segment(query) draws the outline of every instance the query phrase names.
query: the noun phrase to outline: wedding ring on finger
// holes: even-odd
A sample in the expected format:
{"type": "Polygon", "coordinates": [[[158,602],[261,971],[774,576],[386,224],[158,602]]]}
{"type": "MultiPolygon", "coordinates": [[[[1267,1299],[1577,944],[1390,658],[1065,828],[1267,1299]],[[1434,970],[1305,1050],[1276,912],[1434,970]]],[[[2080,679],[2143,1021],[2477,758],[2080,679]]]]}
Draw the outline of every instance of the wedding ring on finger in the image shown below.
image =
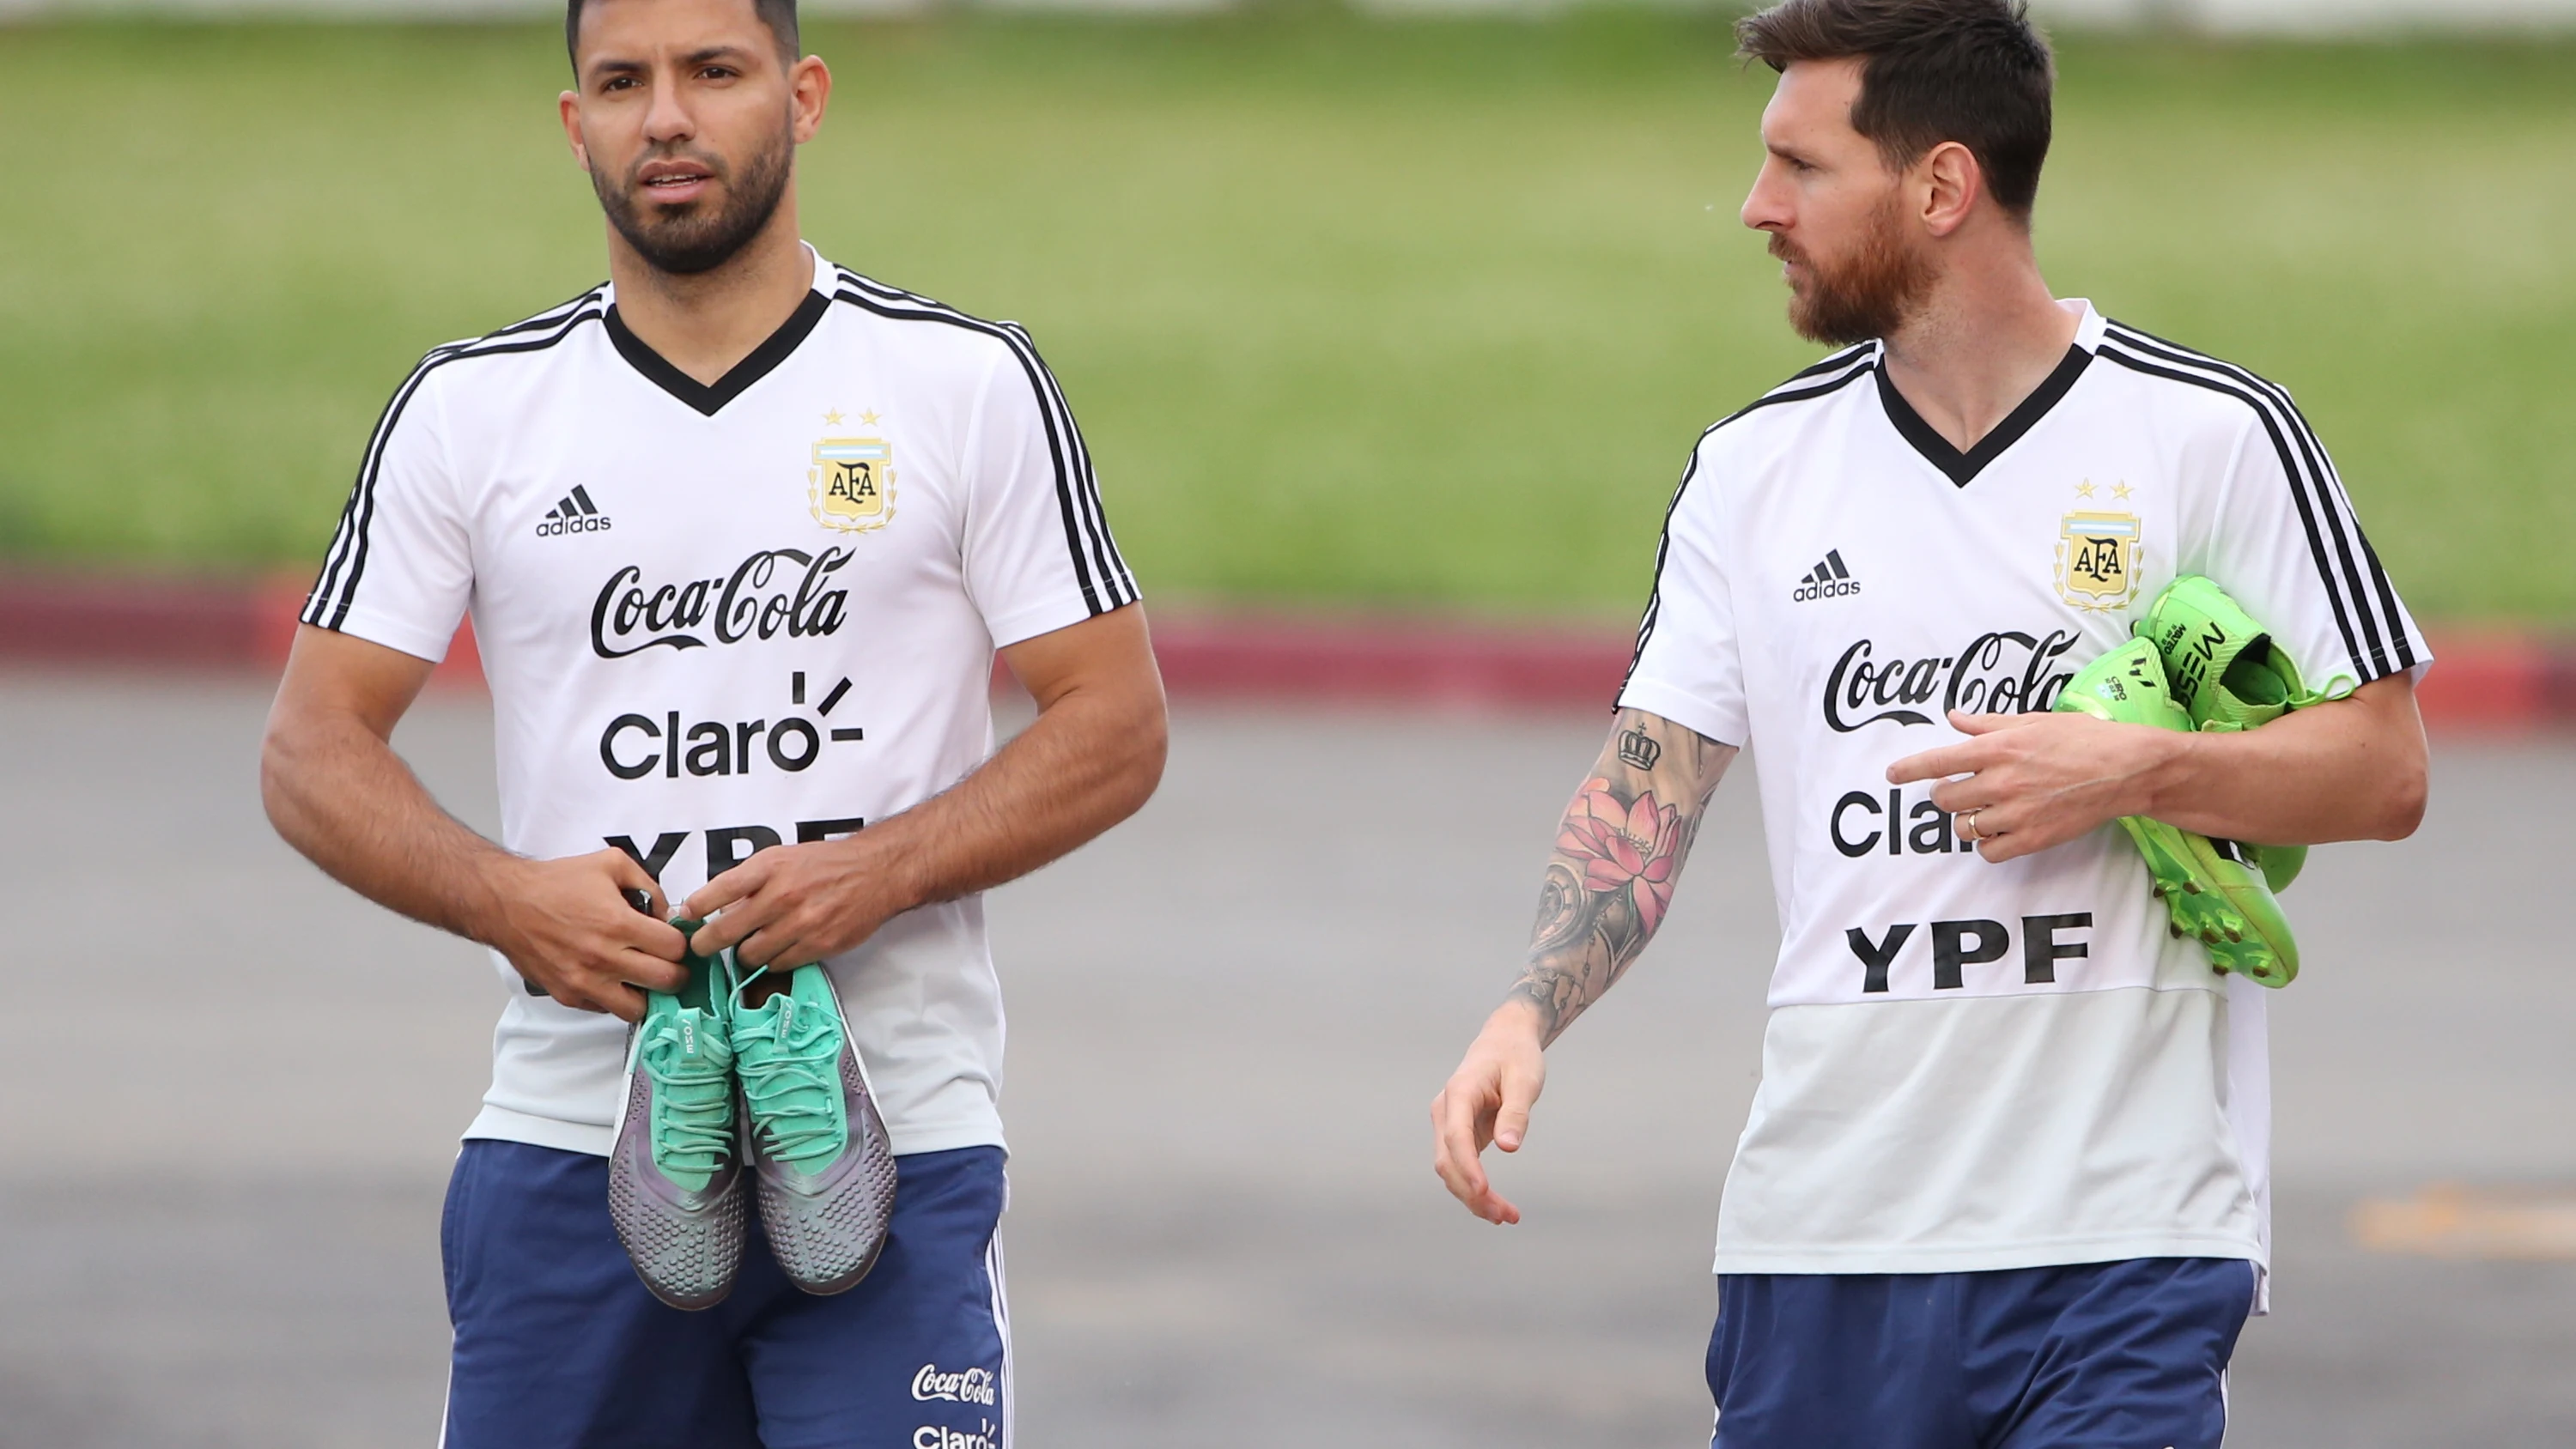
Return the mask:
{"type": "Polygon", "coordinates": [[[1962,813],[1958,818],[1958,837],[1963,843],[1972,844],[1986,838],[1976,824],[1983,807],[1962,813]]]}

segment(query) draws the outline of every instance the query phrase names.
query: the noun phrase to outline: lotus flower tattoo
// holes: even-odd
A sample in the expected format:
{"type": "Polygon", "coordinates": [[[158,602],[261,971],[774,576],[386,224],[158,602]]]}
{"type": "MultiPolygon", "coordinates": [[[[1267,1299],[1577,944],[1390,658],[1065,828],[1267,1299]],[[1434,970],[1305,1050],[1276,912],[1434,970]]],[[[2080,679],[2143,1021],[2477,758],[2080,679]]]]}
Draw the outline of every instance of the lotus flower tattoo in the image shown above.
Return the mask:
{"type": "Polygon", "coordinates": [[[1682,826],[1677,807],[1662,805],[1650,789],[1632,805],[1624,807],[1610,791],[1608,779],[1594,778],[1580,791],[1565,819],[1557,844],[1559,851],[1583,868],[1585,889],[1606,892],[1626,888],[1641,929],[1648,935],[1655,931],[1672,898],[1682,826]]]}

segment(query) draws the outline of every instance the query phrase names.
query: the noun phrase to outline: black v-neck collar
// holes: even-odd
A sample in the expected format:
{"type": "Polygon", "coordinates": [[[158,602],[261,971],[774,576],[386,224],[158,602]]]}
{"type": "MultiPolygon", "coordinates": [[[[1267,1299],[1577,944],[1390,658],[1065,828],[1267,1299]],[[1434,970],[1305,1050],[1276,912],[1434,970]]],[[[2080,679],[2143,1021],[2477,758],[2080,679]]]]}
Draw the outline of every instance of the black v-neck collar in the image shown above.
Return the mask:
{"type": "Polygon", "coordinates": [[[1920,416],[1892,382],[1883,349],[1877,363],[1879,393],[1892,425],[1918,452],[1960,488],[1965,488],[1983,469],[2029,431],[2071,390],[2094,356],[2080,345],[2070,345],[2066,356],[2050,375],[2001,422],[1964,453],[1920,416]]]}
{"type": "Polygon", "coordinates": [[[790,357],[828,311],[830,300],[819,291],[809,291],[794,313],[782,325],[713,384],[701,383],[662,357],[628,328],[613,303],[602,320],[614,347],[641,375],[701,414],[710,417],[790,357]]]}

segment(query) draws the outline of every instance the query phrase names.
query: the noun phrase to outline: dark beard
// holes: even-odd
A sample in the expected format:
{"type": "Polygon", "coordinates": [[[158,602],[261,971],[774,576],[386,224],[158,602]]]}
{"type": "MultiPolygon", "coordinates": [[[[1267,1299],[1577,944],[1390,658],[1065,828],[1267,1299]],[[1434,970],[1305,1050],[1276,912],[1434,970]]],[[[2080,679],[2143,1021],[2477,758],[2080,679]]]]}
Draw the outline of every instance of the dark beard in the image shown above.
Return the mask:
{"type": "MultiPolygon", "coordinates": [[[[783,134],[778,144],[748,157],[737,182],[731,168],[713,156],[693,153],[687,158],[707,166],[715,180],[722,184],[724,201],[719,210],[697,201],[681,207],[664,207],[641,195],[645,188],[636,182],[618,186],[594,170],[594,189],[610,222],[630,246],[656,271],[674,275],[699,275],[723,265],[750,243],[769,223],[781,203],[789,177],[792,144],[783,134]]],[[[643,160],[672,158],[653,154],[643,160]]]]}
{"type": "Polygon", "coordinates": [[[1828,268],[1810,254],[1790,248],[1781,234],[1772,235],[1769,250],[1774,257],[1805,263],[1809,283],[1804,293],[1793,292],[1787,313],[1794,329],[1806,339],[1829,346],[1844,346],[1886,337],[1898,330],[1918,309],[1934,280],[1930,261],[1904,245],[1893,197],[1871,214],[1866,234],[1848,258],[1828,268]]]}

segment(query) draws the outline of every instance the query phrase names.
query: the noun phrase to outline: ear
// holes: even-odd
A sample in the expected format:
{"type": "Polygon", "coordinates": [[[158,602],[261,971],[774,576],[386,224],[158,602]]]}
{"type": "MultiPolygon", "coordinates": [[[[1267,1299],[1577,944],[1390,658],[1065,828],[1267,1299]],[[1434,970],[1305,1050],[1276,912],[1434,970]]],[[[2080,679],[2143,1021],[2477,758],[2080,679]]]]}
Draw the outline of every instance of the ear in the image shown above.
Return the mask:
{"type": "Polygon", "coordinates": [[[577,162],[586,173],[589,169],[586,145],[583,139],[579,121],[580,97],[576,91],[567,90],[559,94],[559,111],[567,142],[577,162]]]}
{"type": "Polygon", "coordinates": [[[824,63],[818,56],[808,55],[798,61],[789,72],[792,93],[793,139],[798,145],[810,141],[819,131],[827,105],[833,79],[824,63]]]}
{"type": "Polygon", "coordinates": [[[1946,237],[1964,225],[1984,191],[1982,169],[1971,150],[1958,142],[1941,142],[1917,162],[1914,169],[1922,197],[1921,220],[1934,237],[1946,237]]]}

